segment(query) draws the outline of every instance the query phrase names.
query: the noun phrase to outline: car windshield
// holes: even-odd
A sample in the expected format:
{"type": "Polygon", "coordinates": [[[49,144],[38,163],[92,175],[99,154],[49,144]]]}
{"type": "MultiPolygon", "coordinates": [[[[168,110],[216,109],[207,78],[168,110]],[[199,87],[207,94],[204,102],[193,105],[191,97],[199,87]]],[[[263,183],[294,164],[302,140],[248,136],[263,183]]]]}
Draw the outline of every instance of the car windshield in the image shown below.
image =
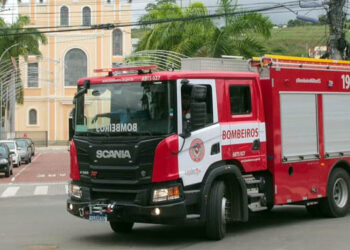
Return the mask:
{"type": "Polygon", "coordinates": [[[0,146],[0,156],[2,157],[6,157],[7,156],[7,152],[4,146],[0,146]]]}
{"type": "Polygon", "coordinates": [[[17,144],[20,145],[18,146],[24,149],[27,147],[26,141],[24,140],[17,140],[17,144]]]}
{"type": "Polygon", "coordinates": [[[15,149],[15,143],[13,142],[5,142],[5,143],[9,148],[11,150],[15,149]]]}
{"type": "Polygon", "coordinates": [[[162,81],[158,82],[138,82],[119,84],[110,84],[92,85],[85,96],[79,97],[76,101],[76,135],[82,135],[85,133],[92,133],[95,135],[166,135],[176,132],[176,108],[175,85],[168,81],[162,81]]]}

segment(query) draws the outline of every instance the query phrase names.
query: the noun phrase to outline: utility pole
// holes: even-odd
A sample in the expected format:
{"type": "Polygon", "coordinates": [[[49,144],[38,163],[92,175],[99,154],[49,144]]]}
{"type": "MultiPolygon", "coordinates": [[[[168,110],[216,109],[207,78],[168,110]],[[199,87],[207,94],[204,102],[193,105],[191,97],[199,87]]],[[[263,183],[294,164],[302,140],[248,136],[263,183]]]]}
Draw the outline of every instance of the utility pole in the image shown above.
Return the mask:
{"type": "Polygon", "coordinates": [[[346,0],[330,0],[328,3],[329,9],[327,13],[328,18],[329,22],[330,36],[330,41],[329,43],[331,51],[330,50],[330,55],[332,59],[339,60],[343,59],[343,55],[346,45],[345,34],[343,30],[346,15],[343,10],[346,0]]]}

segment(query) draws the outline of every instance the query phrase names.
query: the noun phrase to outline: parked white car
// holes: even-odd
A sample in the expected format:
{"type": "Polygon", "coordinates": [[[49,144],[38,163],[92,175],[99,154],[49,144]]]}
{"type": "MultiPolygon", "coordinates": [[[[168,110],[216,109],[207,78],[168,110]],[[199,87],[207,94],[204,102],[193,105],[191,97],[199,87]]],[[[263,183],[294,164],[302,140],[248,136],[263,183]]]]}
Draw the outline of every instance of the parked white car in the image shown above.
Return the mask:
{"type": "Polygon", "coordinates": [[[14,166],[19,167],[21,164],[21,153],[18,145],[16,141],[14,140],[1,140],[0,143],[3,143],[7,145],[11,152],[13,152],[12,157],[12,161],[14,166]]]}

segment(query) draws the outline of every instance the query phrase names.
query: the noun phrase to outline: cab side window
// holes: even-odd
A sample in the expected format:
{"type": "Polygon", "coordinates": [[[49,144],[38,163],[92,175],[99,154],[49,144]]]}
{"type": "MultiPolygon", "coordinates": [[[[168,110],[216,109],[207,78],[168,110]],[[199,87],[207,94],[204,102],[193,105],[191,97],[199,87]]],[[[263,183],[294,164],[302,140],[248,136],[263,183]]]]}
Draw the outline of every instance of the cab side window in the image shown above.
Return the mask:
{"type": "Polygon", "coordinates": [[[192,85],[185,85],[181,87],[182,105],[183,126],[184,130],[187,126],[186,118],[191,120],[191,131],[197,130],[205,127],[213,123],[213,107],[212,94],[212,90],[210,85],[199,85],[206,88],[205,95],[200,98],[198,96],[194,96],[192,92],[192,85]]]}
{"type": "Polygon", "coordinates": [[[250,86],[248,85],[231,85],[229,89],[230,94],[231,114],[234,115],[244,115],[251,114],[252,112],[251,99],[251,95],[250,86]]]}

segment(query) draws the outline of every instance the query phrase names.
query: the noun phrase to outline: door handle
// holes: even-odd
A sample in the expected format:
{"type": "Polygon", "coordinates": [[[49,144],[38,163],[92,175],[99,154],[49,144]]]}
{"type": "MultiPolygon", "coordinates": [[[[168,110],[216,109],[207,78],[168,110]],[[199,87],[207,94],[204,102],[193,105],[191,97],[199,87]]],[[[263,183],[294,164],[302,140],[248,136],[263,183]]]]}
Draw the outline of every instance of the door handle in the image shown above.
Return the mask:
{"type": "Polygon", "coordinates": [[[256,139],[255,141],[254,139],[252,146],[252,150],[259,150],[260,148],[260,139],[256,139]]]}

